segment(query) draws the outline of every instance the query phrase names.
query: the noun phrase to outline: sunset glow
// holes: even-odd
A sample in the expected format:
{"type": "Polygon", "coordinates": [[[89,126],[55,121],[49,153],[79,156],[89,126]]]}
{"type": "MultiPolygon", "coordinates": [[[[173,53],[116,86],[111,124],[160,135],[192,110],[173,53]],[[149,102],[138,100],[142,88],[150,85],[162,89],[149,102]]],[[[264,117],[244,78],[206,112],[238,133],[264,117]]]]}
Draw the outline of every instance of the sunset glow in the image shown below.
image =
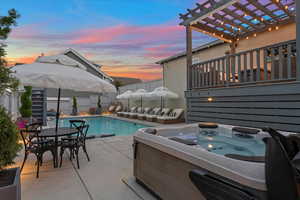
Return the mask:
{"type": "MultiPolygon", "coordinates": [[[[179,21],[178,13],[185,12],[186,8],[193,6],[198,0],[189,0],[185,1],[177,0],[170,1],[164,0],[156,0],[126,1],[113,0],[109,1],[87,0],[68,0],[64,1],[56,0],[48,0],[38,3],[33,0],[23,1],[13,0],[4,2],[1,6],[0,12],[3,16],[9,8],[14,8],[22,15],[18,22],[18,26],[14,28],[7,41],[7,60],[10,65],[17,63],[32,63],[40,54],[48,55],[57,54],[69,48],[73,48],[93,62],[103,65],[102,69],[111,76],[122,76],[138,78],[145,80],[162,79],[162,70],[160,66],[155,64],[155,62],[185,50],[185,32],[184,27],[178,25],[179,21]]],[[[196,45],[206,43],[212,39],[207,36],[198,34],[195,40],[196,45]]]]}

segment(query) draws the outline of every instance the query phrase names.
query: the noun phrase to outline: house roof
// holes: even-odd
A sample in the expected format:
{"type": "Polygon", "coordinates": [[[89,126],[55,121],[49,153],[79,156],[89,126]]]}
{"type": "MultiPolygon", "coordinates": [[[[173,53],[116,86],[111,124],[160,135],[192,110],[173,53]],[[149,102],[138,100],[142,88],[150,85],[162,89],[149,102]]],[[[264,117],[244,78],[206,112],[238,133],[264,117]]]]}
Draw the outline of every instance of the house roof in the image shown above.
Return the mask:
{"type": "MultiPolygon", "coordinates": [[[[216,40],[211,42],[210,42],[193,49],[193,53],[194,53],[205,50],[206,49],[220,45],[225,43],[224,41],[220,40],[216,40]]],[[[179,58],[187,56],[186,55],[186,51],[184,52],[182,52],[169,57],[164,59],[157,62],[155,63],[158,64],[163,64],[179,58]]]]}
{"type": "Polygon", "coordinates": [[[106,78],[112,81],[113,81],[113,79],[105,73],[99,69],[102,66],[98,64],[96,64],[88,60],[83,56],[79,53],[73,49],[71,48],[68,49],[63,52],[63,54],[68,54],[66,53],[72,52],[74,54],[84,62],[99,73],[100,74],[106,78]]]}

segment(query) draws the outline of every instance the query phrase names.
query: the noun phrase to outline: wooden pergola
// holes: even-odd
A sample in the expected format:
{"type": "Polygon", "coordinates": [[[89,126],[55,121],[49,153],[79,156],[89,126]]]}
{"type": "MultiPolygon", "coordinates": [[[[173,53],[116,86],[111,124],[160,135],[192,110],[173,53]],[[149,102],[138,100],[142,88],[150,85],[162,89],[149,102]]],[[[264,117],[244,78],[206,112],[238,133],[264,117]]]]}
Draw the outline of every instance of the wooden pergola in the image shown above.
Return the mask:
{"type": "MultiPolygon", "coordinates": [[[[188,9],[188,12],[184,14],[180,14],[180,19],[183,21],[179,24],[186,26],[187,54],[187,65],[192,66],[192,30],[198,31],[229,43],[231,44],[231,54],[235,53],[235,47],[239,40],[246,39],[250,37],[255,37],[262,32],[275,30],[286,24],[293,23],[297,20],[297,45],[297,55],[300,53],[300,14],[296,15],[297,12],[300,13],[300,3],[296,4],[296,0],[207,0],[202,3],[197,3],[195,9],[188,9]]],[[[300,56],[297,56],[297,66],[298,80],[300,80],[300,56]]],[[[188,68],[188,75],[189,73],[189,66],[188,68]]]]}

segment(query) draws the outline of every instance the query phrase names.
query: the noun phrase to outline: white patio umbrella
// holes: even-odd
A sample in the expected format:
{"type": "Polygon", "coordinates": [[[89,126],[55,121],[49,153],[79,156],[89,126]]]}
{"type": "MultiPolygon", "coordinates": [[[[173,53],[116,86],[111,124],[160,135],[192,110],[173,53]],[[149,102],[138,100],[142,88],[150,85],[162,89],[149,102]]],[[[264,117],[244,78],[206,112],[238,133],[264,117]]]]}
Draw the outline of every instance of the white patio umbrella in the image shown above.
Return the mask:
{"type": "Polygon", "coordinates": [[[138,99],[140,100],[140,104],[142,108],[143,106],[143,97],[146,97],[147,93],[148,92],[144,89],[139,89],[137,90],[130,96],[134,99],[138,99]]]}
{"type": "MultiPolygon", "coordinates": [[[[64,55],[58,55],[56,56],[49,56],[39,57],[35,62],[31,64],[19,65],[12,68],[13,71],[15,71],[14,76],[19,79],[22,85],[43,88],[58,88],[58,101],[57,105],[56,126],[56,132],[57,134],[59,117],[60,103],[61,89],[66,89],[83,92],[104,93],[108,92],[115,93],[117,89],[111,84],[84,70],[86,68],[76,61],[64,55]]],[[[55,139],[57,143],[57,136],[55,139]]]]}
{"type": "Polygon", "coordinates": [[[117,96],[116,98],[122,100],[122,99],[127,100],[128,100],[128,109],[130,105],[130,99],[133,93],[131,90],[128,90],[123,93],[117,96]]]}
{"type": "Polygon", "coordinates": [[[161,100],[161,108],[163,108],[164,103],[164,99],[175,99],[179,98],[178,94],[175,93],[169,90],[168,88],[164,87],[159,87],[155,89],[147,95],[150,98],[160,98],[161,100]]]}

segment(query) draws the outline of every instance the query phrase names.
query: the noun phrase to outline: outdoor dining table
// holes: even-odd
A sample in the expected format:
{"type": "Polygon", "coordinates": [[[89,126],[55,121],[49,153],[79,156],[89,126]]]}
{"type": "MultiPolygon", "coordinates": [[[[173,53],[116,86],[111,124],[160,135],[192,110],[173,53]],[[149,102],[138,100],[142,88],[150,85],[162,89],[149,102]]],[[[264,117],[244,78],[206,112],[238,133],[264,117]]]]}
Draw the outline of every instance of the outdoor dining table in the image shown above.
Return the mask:
{"type": "Polygon", "coordinates": [[[56,147],[55,154],[55,167],[57,167],[58,161],[58,139],[56,138],[66,136],[70,136],[74,134],[78,133],[78,129],[69,127],[59,127],[56,132],[56,128],[48,128],[42,129],[41,133],[39,135],[40,137],[51,138],[55,138],[55,149],[56,147]]]}

